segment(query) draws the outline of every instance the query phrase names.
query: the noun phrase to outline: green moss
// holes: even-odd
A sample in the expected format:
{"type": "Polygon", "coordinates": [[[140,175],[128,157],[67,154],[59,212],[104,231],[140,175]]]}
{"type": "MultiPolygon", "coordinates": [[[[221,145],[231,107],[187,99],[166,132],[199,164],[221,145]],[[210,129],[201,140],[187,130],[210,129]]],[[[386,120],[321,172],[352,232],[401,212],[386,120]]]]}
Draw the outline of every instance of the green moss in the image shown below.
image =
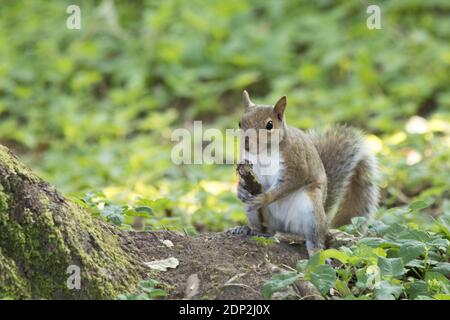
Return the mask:
{"type": "Polygon", "coordinates": [[[8,205],[9,197],[3,192],[3,188],[1,184],[0,187],[0,212],[7,211],[8,209],[8,205]]]}
{"type": "Polygon", "coordinates": [[[5,257],[2,253],[0,248],[0,282],[1,286],[0,291],[0,299],[11,298],[31,298],[31,291],[27,281],[21,274],[14,261],[5,257]]]}
{"type": "Polygon", "coordinates": [[[28,169],[19,163],[5,148],[0,146],[0,253],[0,297],[29,298],[78,298],[103,299],[114,298],[120,293],[134,289],[142,276],[142,267],[121,249],[116,238],[107,225],[95,219],[91,215],[75,204],[68,202],[53,189],[38,178],[28,169]],[[69,276],[66,272],[69,265],[78,265],[81,270],[81,290],[69,290],[66,284],[69,276]]]}
{"type": "Polygon", "coordinates": [[[36,182],[40,180],[30,169],[17,160],[15,156],[9,151],[9,149],[1,145],[0,146],[0,163],[3,168],[12,175],[17,174],[21,175],[22,177],[30,180],[36,182]]]}

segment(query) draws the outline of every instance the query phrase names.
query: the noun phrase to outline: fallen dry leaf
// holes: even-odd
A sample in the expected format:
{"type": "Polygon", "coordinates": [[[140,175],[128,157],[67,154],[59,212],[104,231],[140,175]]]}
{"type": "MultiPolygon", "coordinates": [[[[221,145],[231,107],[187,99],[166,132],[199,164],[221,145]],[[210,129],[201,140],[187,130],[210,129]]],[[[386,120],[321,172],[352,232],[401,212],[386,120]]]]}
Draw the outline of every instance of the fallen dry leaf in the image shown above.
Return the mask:
{"type": "Polygon", "coordinates": [[[188,278],[186,282],[185,293],[185,298],[191,298],[198,294],[199,289],[200,285],[200,280],[197,274],[191,274],[188,278]]]}
{"type": "Polygon", "coordinates": [[[170,240],[161,240],[161,241],[166,247],[170,248],[174,246],[173,242],[170,240]]]}
{"type": "Polygon", "coordinates": [[[179,261],[177,258],[171,257],[170,258],[148,262],[143,263],[148,267],[154,270],[163,271],[167,271],[168,268],[175,268],[179,265],[179,261]]]}

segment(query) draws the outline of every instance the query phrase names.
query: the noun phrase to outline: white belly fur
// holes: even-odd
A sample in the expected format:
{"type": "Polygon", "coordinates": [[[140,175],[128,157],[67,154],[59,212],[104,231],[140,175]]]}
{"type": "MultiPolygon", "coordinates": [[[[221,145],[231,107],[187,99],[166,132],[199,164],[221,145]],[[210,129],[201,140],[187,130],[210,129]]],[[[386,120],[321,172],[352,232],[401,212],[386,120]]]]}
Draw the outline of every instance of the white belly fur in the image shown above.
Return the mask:
{"type": "MultiPolygon", "coordinates": [[[[269,219],[269,228],[275,231],[291,233],[306,237],[311,230],[314,223],[314,206],[307,192],[302,189],[300,189],[279,200],[272,203],[267,207],[269,219]]],[[[283,160],[280,153],[270,155],[271,161],[276,161],[279,165],[277,170],[268,174],[262,170],[256,156],[250,154],[246,157],[253,165],[253,171],[258,178],[262,185],[264,192],[275,186],[280,174],[283,174],[283,160]]]]}

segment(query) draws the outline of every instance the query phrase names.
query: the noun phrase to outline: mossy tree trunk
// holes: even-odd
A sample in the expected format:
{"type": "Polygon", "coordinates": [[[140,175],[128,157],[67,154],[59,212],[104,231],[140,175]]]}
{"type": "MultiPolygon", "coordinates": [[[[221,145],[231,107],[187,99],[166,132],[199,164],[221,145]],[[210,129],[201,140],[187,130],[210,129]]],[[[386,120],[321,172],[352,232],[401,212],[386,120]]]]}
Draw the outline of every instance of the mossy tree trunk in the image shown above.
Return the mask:
{"type": "Polygon", "coordinates": [[[78,205],[66,200],[59,192],[35,175],[16,158],[7,148],[0,146],[0,298],[63,299],[103,299],[114,298],[117,294],[132,290],[145,274],[142,264],[121,248],[114,228],[94,218],[86,211],[78,205]],[[79,269],[80,286],[78,290],[77,279],[79,269]]]}

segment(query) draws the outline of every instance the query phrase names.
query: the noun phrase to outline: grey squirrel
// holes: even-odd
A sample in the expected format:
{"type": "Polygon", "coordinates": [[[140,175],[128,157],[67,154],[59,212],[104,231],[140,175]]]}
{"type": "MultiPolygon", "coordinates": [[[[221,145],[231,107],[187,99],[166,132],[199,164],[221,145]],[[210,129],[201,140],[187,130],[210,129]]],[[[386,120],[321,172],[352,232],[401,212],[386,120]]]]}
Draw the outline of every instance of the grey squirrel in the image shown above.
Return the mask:
{"type": "Polygon", "coordinates": [[[238,186],[238,197],[245,205],[245,211],[249,222],[249,226],[231,228],[227,233],[236,234],[258,235],[262,233],[271,235],[278,231],[300,235],[305,238],[309,256],[324,247],[325,239],[328,228],[335,228],[350,223],[352,218],[358,216],[370,217],[378,205],[379,190],[375,181],[377,174],[377,166],[375,157],[369,153],[364,141],[365,137],[359,130],[344,126],[335,126],[323,132],[311,131],[305,132],[287,125],[284,113],[287,103],[286,97],[281,97],[274,106],[257,105],[252,102],[247,92],[243,91],[245,111],[238,125],[244,132],[250,129],[264,130],[269,137],[265,142],[259,137],[246,137],[240,142],[246,145],[244,159],[252,164],[252,169],[262,186],[262,192],[256,195],[249,194],[241,177],[238,186]],[[263,172],[259,157],[263,154],[277,164],[276,170],[268,174],[263,172]],[[271,140],[270,136],[277,130],[277,138],[271,140]]]}

